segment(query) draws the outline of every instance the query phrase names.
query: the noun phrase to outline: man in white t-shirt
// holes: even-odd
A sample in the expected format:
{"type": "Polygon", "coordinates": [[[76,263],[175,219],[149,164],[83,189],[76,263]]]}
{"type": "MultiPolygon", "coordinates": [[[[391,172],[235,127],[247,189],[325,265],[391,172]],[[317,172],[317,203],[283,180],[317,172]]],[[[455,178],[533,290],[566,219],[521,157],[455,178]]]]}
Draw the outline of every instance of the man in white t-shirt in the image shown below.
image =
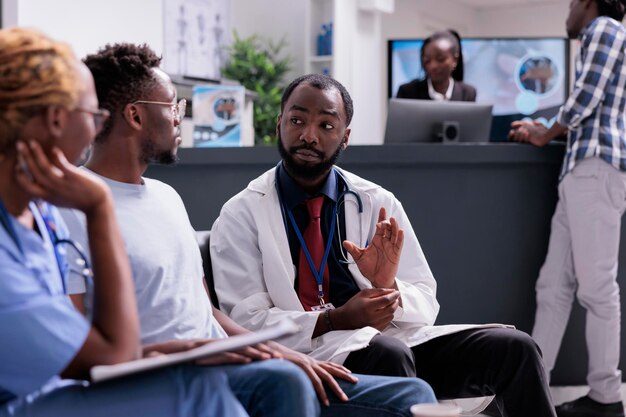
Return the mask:
{"type": "MultiPolygon", "coordinates": [[[[195,341],[225,337],[248,332],[211,305],[204,283],[202,261],[195,235],[180,197],[169,185],[142,176],[150,163],[173,164],[176,160],[176,151],[180,143],[179,126],[184,113],[184,101],[176,102],[176,92],[170,78],[158,67],[160,60],[149,47],[129,44],[116,44],[105,47],[96,54],[86,57],[85,62],[93,73],[100,102],[112,115],[98,137],[85,168],[102,178],[112,189],[117,215],[134,276],[140,319],[142,343],[150,344],[147,349],[158,347],[160,351],[176,350],[194,345],[195,341]]],[[[329,417],[350,414],[350,408],[359,415],[410,416],[409,405],[420,402],[435,402],[434,394],[426,383],[416,378],[354,376],[342,365],[319,361],[271,341],[225,357],[225,363],[239,363],[243,365],[223,367],[234,393],[251,415],[276,416],[312,415],[319,411],[315,393],[323,404],[322,414],[329,417]],[[284,357],[287,361],[265,360],[273,357],[284,357]]],[[[64,212],[73,239],[85,242],[84,220],[78,212],[64,212]]]]}

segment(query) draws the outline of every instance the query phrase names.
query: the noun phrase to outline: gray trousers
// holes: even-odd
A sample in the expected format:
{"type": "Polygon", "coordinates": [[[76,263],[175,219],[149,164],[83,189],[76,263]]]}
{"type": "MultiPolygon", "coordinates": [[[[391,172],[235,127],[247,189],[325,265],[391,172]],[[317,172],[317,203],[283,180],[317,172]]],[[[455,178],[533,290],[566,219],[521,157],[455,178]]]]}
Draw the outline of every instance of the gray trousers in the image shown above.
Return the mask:
{"type": "Polygon", "coordinates": [[[618,368],[620,349],[620,301],[619,288],[616,280],[622,215],[626,207],[626,175],[599,158],[588,158],[578,163],[574,169],[564,177],[559,186],[559,199],[552,221],[550,238],[547,256],[536,285],[537,308],[532,335],[541,349],[547,371],[553,369],[575,296],[586,311],[586,342],[589,358],[587,381],[590,388],[589,396],[596,401],[607,403],[620,401],[621,372],[618,368]]]}

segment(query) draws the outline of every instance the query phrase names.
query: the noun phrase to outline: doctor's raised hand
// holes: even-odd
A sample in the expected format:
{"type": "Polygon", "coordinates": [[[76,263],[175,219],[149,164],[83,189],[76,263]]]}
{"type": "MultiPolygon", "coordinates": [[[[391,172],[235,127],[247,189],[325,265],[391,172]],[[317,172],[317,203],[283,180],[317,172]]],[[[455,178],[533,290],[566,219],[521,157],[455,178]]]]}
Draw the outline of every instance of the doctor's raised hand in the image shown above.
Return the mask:
{"type": "Polygon", "coordinates": [[[361,248],[349,241],[344,241],[343,245],[353,258],[360,271],[372,284],[374,288],[367,288],[361,290],[340,307],[330,312],[335,329],[340,330],[358,329],[367,326],[373,327],[381,331],[389,325],[394,318],[395,312],[401,304],[401,298],[395,281],[404,239],[404,233],[395,218],[386,219],[386,209],[380,208],[376,231],[371,243],[365,248],[361,248]]]}
{"type": "MultiPolygon", "coordinates": [[[[395,282],[395,277],[397,272],[404,240],[404,233],[395,218],[386,219],[386,209],[380,208],[376,231],[371,243],[364,249],[347,240],[343,242],[343,246],[353,258],[362,274],[371,282],[374,288],[366,288],[361,290],[353,296],[343,305],[329,312],[330,318],[333,325],[333,330],[350,330],[359,329],[367,326],[376,328],[381,331],[389,325],[394,318],[395,312],[401,304],[401,298],[395,282]]],[[[316,337],[331,329],[322,330],[322,326],[317,326],[313,336],[316,337]]]]}
{"type": "Polygon", "coordinates": [[[397,289],[395,279],[398,269],[402,249],[404,241],[404,231],[400,228],[396,219],[392,216],[387,220],[384,206],[379,212],[378,221],[375,234],[370,244],[365,248],[360,248],[352,242],[346,240],[343,243],[344,248],[348,251],[355,261],[360,271],[372,284],[375,288],[393,288],[397,289]]]}

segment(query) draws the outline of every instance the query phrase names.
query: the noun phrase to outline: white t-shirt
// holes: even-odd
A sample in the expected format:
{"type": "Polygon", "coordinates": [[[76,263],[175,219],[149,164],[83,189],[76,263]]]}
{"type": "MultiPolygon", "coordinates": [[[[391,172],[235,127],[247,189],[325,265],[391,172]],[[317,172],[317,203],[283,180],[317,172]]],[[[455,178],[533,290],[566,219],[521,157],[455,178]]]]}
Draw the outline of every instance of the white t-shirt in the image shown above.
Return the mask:
{"type": "MultiPolygon", "coordinates": [[[[226,337],[225,332],[213,317],[211,304],[202,281],[204,276],[201,256],[195,235],[182,200],[173,188],[157,180],[143,178],[144,184],[139,185],[119,182],[100,176],[112,189],[117,218],[132,268],[141,326],[141,340],[143,344],[159,342],[175,339],[218,338],[226,337]]],[[[61,213],[69,229],[71,238],[79,242],[84,248],[88,248],[84,213],[74,210],[62,210],[61,213]]],[[[70,293],[85,292],[85,285],[82,276],[70,274],[68,286],[70,293]]]]}

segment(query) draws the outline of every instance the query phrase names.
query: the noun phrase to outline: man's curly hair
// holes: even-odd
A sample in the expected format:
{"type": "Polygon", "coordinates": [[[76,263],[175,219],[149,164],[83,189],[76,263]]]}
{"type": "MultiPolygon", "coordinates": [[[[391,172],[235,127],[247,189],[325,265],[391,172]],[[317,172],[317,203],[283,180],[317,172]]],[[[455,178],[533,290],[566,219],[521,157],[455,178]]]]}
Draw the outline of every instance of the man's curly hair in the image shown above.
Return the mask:
{"type": "Polygon", "coordinates": [[[96,53],[86,56],[83,60],[92,73],[95,82],[98,99],[101,107],[106,109],[111,113],[111,117],[107,120],[102,130],[96,138],[97,143],[106,140],[113,124],[120,115],[126,105],[137,100],[145,99],[146,94],[157,82],[152,71],[153,67],[158,69],[161,59],[147,44],[140,45],[125,43],[108,44],[96,53]]]}
{"type": "Polygon", "coordinates": [[[85,88],[78,74],[79,62],[67,44],[58,42],[35,30],[16,27],[0,30],[0,154],[14,146],[19,137],[24,126],[28,120],[53,104],[72,110],[76,107],[80,94],[85,88]]]}
{"type": "Polygon", "coordinates": [[[598,14],[601,16],[607,16],[612,18],[618,21],[622,21],[626,12],[626,0],[596,0],[597,5],[598,9],[598,14]]]}

